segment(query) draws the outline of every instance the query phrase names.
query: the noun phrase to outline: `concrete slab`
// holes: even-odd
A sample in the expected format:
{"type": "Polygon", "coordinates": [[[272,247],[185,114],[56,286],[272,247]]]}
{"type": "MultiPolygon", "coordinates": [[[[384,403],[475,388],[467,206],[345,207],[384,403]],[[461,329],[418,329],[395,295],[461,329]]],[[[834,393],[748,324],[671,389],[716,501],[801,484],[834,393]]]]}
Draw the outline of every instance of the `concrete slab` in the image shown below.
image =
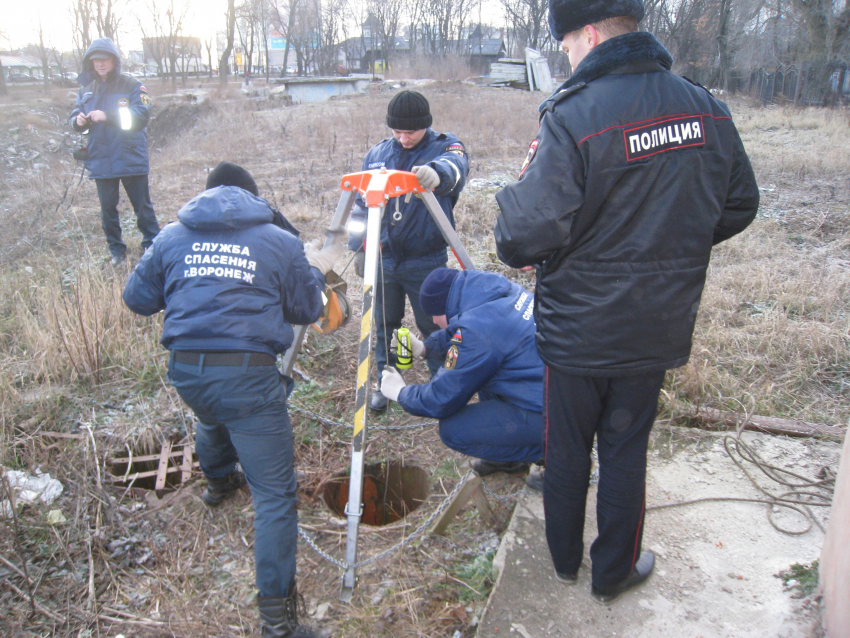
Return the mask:
{"type": "MultiPolygon", "coordinates": [[[[791,535],[779,532],[770,524],[764,504],[715,501],[647,512],[644,548],[657,552],[656,572],[644,585],[603,606],[591,600],[588,549],[595,535],[595,485],[588,497],[585,537],[585,557],[576,586],[557,582],[546,544],[542,497],[532,492],[521,497],[494,563],[500,573],[477,632],[480,638],[604,637],[659,638],[808,637],[812,621],[798,614],[798,604],[775,575],[795,563],[809,563],[818,558],[825,537],[817,525],[805,534],[791,535]]],[[[759,498],[760,494],[725,452],[722,435],[667,428],[665,433],[654,433],[648,468],[648,506],[711,496],[759,498]]],[[[747,433],[743,436],[768,461],[780,466],[791,465],[800,475],[813,476],[822,465],[836,467],[841,448],[836,444],[747,433]]],[[[798,532],[805,527],[802,517],[772,512],[775,522],[798,532]]],[[[818,508],[817,517],[825,522],[829,508],[818,508]]],[[[760,482],[778,492],[777,485],[761,478],[760,482]]]]}

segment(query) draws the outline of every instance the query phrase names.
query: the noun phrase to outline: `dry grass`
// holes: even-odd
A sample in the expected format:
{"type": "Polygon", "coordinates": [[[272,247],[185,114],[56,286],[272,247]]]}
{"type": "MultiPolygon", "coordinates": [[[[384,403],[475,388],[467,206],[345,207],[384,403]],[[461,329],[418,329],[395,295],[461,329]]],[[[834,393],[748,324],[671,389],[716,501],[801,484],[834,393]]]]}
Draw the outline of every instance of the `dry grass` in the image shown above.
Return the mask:
{"type": "MultiPolygon", "coordinates": [[[[4,167],[0,188],[0,336],[5,374],[0,379],[0,462],[11,468],[44,468],[63,482],[67,491],[57,503],[69,522],[56,528],[45,524],[46,507],[23,509],[16,523],[0,520],[0,555],[16,566],[28,565],[36,602],[46,611],[33,616],[23,578],[8,576],[21,593],[0,584],[0,635],[244,636],[254,633],[251,499],[244,494],[213,513],[200,504],[195,483],[161,501],[112,487],[105,458],[155,448],[166,438],[191,440],[191,417],[164,381],[164,351],[157,345],[161,320],[136,318],[120,302],[124,273],[106,267],[94,189],[64,157],[46,148],[70,107],[61,101],[13,105],[0,113],[0,132],[21,126],[17,142],[0,136],[0,147],[13,143],[41,151],[41,159],[4,167]],[[72,433],[79,438],[57,440],[40,436],[45,431],[72,433]]],[[[848,327],[848,121],[829,111],[762,110],[734,101],[732,106],[764,192],[762,212],[750,230],[715,250],[689,365],[671,374],[665,391],[664,416],[677,419],[702,402],[728,408],[743,404],[759,413],[838,424],[850,421],[848,327]]],[[[160,99],[152,126],[152,199],[162,222],[174,220],[179,207],[203,188],[207,170],[226,158],[253,172],[261,192],[310,238],[321,234],[338,200],[340,175],[359,170],[364,151],[388,134],[382,122],[390,93],[287,108],[225,95],[198,109],[160,99]]],[[[340,572],[303,545],[299,551],[300,581],[311,613],[326,616],[316,623],[336,636],[466,636],[484,601],[459,581],[471,563],[493,545],[511,510],[500,504],[496,528],[483,525],[474,509],[465,510],[446,538],[432,538],[365,568],[352,605],[337,603],[340,572]]],[[[471,180],[456,209],[457,227],[477,265],[534,284],[530,277],[505,268],[495,259],[492,230],[496,215],[494,192],[514,177],[535,132],[538,95],[445,82],[421,87],[431,102],[437,129],[456,133],[470,149],[471,180]]],[[[300,518],[327,552],[341,558],[346,537],[316,495],[316,488],[348,464],[349,430],[315,422],[294,412],[300,484],[300,518]]],[[[393,458],[419,464],[433,474],[431,499],[421,512],[390,528],[364,528],[362,552],[369,556],[405,537],[459,480],[461,457],[446,450],[431,426],[407,432],[371,431],[369,460],[393,458]]],[[[297,364],[303,376],[292,402],[342,421],[350,419],[356,357],[357,321],[329,339],[311,335],[297,364]]],[[[123,226],[132,252],[140,251],[131,213],[123,226]]],[[[379,424],[416,422],[395,408],[379,424]]],[[[503,492],[519,487],[506,478],[493,486],[503,492]]],[[[346,272],[356,310],[358,282],[346,272]]]]}

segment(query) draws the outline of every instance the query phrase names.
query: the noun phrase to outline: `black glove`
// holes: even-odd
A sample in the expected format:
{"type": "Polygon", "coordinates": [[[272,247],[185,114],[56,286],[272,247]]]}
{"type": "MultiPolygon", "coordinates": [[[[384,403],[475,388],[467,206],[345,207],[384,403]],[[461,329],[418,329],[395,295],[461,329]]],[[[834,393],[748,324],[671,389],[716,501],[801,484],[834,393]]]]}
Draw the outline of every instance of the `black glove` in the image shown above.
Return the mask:
{"type": "Polygon", "coordinates": [[[357,276],[362,279],[364,277],[365,261],[365,252],[361,252],[356,253],[353,261],[354,267],[354,271],[357,276]]]}

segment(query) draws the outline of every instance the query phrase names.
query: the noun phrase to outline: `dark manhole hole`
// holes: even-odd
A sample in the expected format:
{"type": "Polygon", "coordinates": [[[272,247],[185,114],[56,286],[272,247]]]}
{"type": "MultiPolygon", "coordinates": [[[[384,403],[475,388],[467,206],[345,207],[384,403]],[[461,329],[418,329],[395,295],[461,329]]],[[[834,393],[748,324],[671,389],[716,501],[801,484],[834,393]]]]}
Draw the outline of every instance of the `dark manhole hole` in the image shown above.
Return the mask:
{"type": "MultiPolygon", "coordinates": [[[[373,526],[382,526],[398,521],[417,509],[429,496],[429,476],[426,471],[416,465],[406,465],[398,461],[391,461],[366,465],[364,469],[363,502],[363,515],[360,522],[373,526]]],[[[338,516],[344,517],[349,495],[349,472],[344,472],[327,481],[321,488],[322,497],[326,505],[338,516]]]]}

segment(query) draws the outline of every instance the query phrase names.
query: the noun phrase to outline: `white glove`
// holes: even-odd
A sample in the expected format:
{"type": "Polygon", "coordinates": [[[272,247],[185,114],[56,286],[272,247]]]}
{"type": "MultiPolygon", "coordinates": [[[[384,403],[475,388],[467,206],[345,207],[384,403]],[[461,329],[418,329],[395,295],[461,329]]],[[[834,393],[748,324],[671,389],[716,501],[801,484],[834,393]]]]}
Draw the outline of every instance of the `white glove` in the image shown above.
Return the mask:
{"type": "Polygon", "coordinates": [[[341,258],[346,249],[346,235],[343,231],[334,234],[333,240],[326,246],[322,247],[324,241],[317,239],[304,245],[305,256],[310,265],[320,270],[323,274],[327,274],[333,267],[337,260],[341,258]]]}
{"type": "Polygon", "coordinates": [[[424,166],[413,167],[412,171],[416,176],[421,186],[425,189],[431,191],[440,185],[440,178],[437,172],[429,166],[423,165],[424,166]]]}
{"type": "MultiPolygon", "coordinates": [[[[420,340],[411,332],[410,335],[411,349],[413,356],[420,358],[424,357],[425,349],[424,343],[420,340]]],[[[391,343],[390,347],[392,352],[397,352],[398,345],[397,330],[394,330],[392,334],[391,343]]]]}
{"type": "Polygon", "coordinates": [[[398,401],[398,397],[401,391],[406,385],[400,373],[393,367],[388,366],[383,369],[380,389],[381,393],[387,398],[394,401],[398,401]]]}

